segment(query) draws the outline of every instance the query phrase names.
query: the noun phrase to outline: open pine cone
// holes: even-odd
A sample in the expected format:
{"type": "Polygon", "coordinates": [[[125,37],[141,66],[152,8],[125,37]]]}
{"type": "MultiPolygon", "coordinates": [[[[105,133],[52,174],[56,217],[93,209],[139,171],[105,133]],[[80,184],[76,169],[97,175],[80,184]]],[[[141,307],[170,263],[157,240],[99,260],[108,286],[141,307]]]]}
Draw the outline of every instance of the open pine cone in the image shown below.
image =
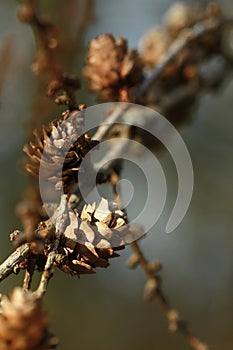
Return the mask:
{"type": "MultiPolygon", "coordinates": [[[[53,120],[49,128],[44,126],[40,129],[35,129],[34,133],[36,141],[24,146],[24,151],[28,156],[31,162],[25,165],[27,171],[34,176],[39,177],[39,172],[43,180],[47,180],[55,184],[57,190],[63,188],[64,193],[68,193],[72,186],[77,183],[77,177],[81,162],[89,151],[99,143],[91,139],[88,134],[82,134],[82,130],[84,115],[84,110],[71,112],[65,120],[53,120]]],[[[86,165],[91,167],[90,163],[86,162],[86,165]]]]}
{"type": "Polygon", "coordinates": [[[138,84],[143,79],[142,64],[138,54],[136,50],[129,50],[127,46],[127,41],[121,37],[116,39],[110,34],[105,34],[97,37],[90,42],[86,65],[84,69],[84,76],[88,79],[90,90],[97,92],[99,94],[102,101],[120,101],[127,102],[131,100],[132,88],[138,84]]]}
{"type": "Polygon", "coordinates": [[[126,222],[125,214],[120,210],[116,208],[112,210],[109,209],[109,205],[107,200],[102,198],[99,204],[85,205],[80,215],[71,210],[69,212],[69,223],[66,228],[61,242],[60,251],[58,250],[65,258],[61,264],[57,261],[61,268],[75,275],[80,274],[94,273],[93,268],[98,267],[107,267],[109,264],[107,259],[120,256],[115,252],[118,250],[124,249],[126,235],[130,233],[130,229],[126,222]]]}
{"type": "Polygon", "coordinates": [[[57,344],[57,340],[48,330],[48,323],[46,314],[42,310],[42,306],[41,299],[38,299],[35,294],[29,292],[25,292],[19,287],[13,290],[10,298],[9,299],[5,296],[2,297],[1,305],[0,324],[0,350],[47,350],[54,349],[57,344]]]}
{"type": "MultiPolygon", "coordinates": [[[[120,256],[115,252],[124,248],[126,243],[139,238],[143,235],[141,228],[134,226],[127,225],[127,220],[124,212],[118,209],[116,205],[111,209],[107,199],[102,198],[99,204],[85,205],[80,214],[71,210],[68,211],[68,219],[66,227],[61,237],[55,261],[55,266],[73,275],[87,274],[94,273],[94,268],[99,267],[105,267],[109,266],[108,259],[120,256]]],[[[53,243],[53,238],[46,241],[45,256],[50,250],[50,244],[53,243]]],[[[40,235],[46,237],[48,228],[46,226],[39,229],[40,235]]]]}

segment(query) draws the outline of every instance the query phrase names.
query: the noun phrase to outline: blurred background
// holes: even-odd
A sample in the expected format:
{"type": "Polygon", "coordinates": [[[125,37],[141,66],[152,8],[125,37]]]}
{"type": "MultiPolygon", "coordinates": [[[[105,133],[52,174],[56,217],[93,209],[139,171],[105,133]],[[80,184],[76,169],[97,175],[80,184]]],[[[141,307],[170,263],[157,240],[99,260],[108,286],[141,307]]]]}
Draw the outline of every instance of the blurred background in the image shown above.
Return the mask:
{"type": "MultiPolygon", "coordinates": [[[[168,196],[166,209],[161,219],[141,243],[142,248],[148,259],[159,260],[163,265],[162,275],[164,290],[174,308],[178,310],[183,318],[188,320],[192,331],[215,350],[230,350],[233,346],[233,300],[232,296],[233,284],[233,188],[232,184],[233,172],[233,140],[232,136],[233,124],[232,112],[233,108],[233,80],[230,76],[220,91],[203,95],[191,122],[181,128],[181,134],[191,155],[194,169],[195,183],[192,201],[187,214],[178,228],[170,236],[164,233],[166,221],[175,199],[177,188],[177,178],[173,163],[165,151],[159,155],[168,182],[168,196]]],[[[112,261],[109,269],[98,269],[96,275],[73,278],[59,271],[55,273],[45,298],[45,308],[49,313],[52,329],[60,339],[60,349],[118,349],[136,350],[147,348],[164,350],[177,349],[189,350],[188,346],[179,334],[168,334],[166,316],[157,304],[143,302],[143,289],[145,277],[140,269],[131,271],[126,268],[125,263],[130,254],[130,247],[121,252],[121,257],[112,261]]],[[[22,226],[15,214],[15,206],[21,199],[22,192],[28,183],[27,175],[20,170],[20,160],[23,155],[22,147],[30,138],[31,120],[44,120],[38,109],[35,113],[36,100],[39,94],[38,79],[31,71],[30,67],[35,54],[35,44],[30,28],[19,22],[16,15],[17,1],[9,0],[0,0],[0,7],[0,60],[0,202],[0,256],[2,262],[13,249],[9,240],[9,233],[22,226]]],[[[75,73],[80,73],[89,40],[99,34],[107,32],[128,38],[130,47],[137,47],[141,37],[149,30],[160,23],[163,14],[174,1],[168,0],[96,0],[90,1],[82,0],[38,1],[60,27],[66,3],[72,4],[73,15],[76,20],[70,30],[76,33],[77,47],[71,67],[66,68],[75,73]]],[[[129,163],[124,173],[135,185],[135,197],[129,208],[129,215],[133,215],[143,206],[145,188],[141,174],[129,163]]],[[[9,293],[12,287],[21,283],[23,275],[11,276],[1,284],[1,293],[9,293]]],[[[218,1],[225,13],[233,15],[233,3],[228,0],[218,1]]],[[[83,92],[80,96],[80,101],[90,105],[94,103],[93,95],[83,92]]],[[[60,109],[49,106],[46,111],[51,111],[51,119],[57,116],[60,109]]]]}

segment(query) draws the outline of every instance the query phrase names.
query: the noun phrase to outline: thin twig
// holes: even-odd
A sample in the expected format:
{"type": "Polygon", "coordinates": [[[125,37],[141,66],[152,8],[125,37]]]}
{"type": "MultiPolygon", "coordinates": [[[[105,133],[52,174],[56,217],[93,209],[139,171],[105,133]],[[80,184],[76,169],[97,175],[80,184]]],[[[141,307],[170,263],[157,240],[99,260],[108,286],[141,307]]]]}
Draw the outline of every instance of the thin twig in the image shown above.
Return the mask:
{"type": "Polygon", "coordinates": [[[41,16],[38,15],[38,3],[34,0],[24,0],[19,8],[18,15],[19,19],[29,24],[33,32],[37,46],[37,56],[35,61],[32,66],[35,73],[40,75],[40,76],[45,82],[48,87],[47,95],[53,99],[56,104],[68,105],[68,106],[71,111],[78,107],[75,98],[75,92],[80,86],[80,82],[78,78],[74,76],[67,76],[63,74],[63,70],[58,57],[62,56],[61,52],[66,52],[67,50],[60,51],[60,55],[57,49],[61,50],[63,45],[67,44],[68,39],[66,37],[66,43],[62,42],[61,36],[58,35],[59,31],[57,27],[53,24],[44,20],[41,16]],[[23,14],[27,11],[29,13],[28,17],[23,14]]]}
{"type": "Polygon", "coordinates": [[[133,242],[131,245],[133,251],[138,261],[138,263],[142,268],[146,276],[148,281],[146,285],[146,291],[145,289],[147,299],[152,300],[156,300],[162,307],[166,313],[168,324],[169,330],[173,332],[177,331],[183,336],[191,347],[196,350],[209,350],[208,346],[201,341],[195,336],[191,333],[187,325],[184,321],[180,319],[178,312],[171,307],[161,287],[161,280],[155,273],[152,268],[150,264],[144,256],[137,242],[133,242]]]}
{"type": "Polygon", "coordinates": [[[51,269],[43,271],[39,285],[35,293],[39,298],[43,297],[43,296],[46,292],[48,284],[50,280],[53,275],[53,271],[54,270],[51,269]]]}
{"type": "Polygon", "coordinates": [[[120,120],[123,114],[124,113],[129,109],[130,105],[128,104],[118,104],[113,106],[115,107],[109,112],[105,121],[99,126],[97,131],[96,132],[93,137],[93,139],[98,141],[101,142],[104,138],[107,135],[114,125],[116,123],[120,120]]]}
{"type": "Polygon", "coordinates": [[[27,266],[23,283],[23,288],[25,291],[29,290],[31,283],[35,268],[36,264],[36,256],[33,256],[33,255],[28,258],[28,262],[27,266]]]}
{"type": "Polygon", "coordinates": [[[95,169],[99,170],[99,169],[108,177],[110,176],[113,168],[115,164],[122,156],[127,149],[129,144],[129,139],[123,138],[125,139],[121,139],[121,141],[118,147],[112,148],[107,152],[99,162],[95,164],[95,169]]]}

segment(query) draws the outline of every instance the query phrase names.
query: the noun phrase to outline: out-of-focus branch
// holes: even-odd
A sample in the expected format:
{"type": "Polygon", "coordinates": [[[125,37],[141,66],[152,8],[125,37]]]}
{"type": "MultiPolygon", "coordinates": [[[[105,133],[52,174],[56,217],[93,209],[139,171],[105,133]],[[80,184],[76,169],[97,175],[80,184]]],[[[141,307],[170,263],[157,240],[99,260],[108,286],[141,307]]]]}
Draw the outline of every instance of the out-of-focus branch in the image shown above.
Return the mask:
{"type": "Polygon", "coordinates": [[[67,76],[63,74],[64,70],[59,59],[61,55],[59,53],[65,49],[65,44],[61,37],[58,28],[38,14],[37,4],[35,0],[23,0],[18,9],[18,16],[21,21],[29,24],[34,34],[37,46],[37,54],[34,62],[32,66],[33,71],[41,77],[48,87],[47,94],[53,99],[55,103],[67,105],[71,110],[76,108],[77,106],[74,95],[76,90],[80,87],[79,79],[75,76],[67,76]]]}
{"type": "Polygon", "coordinates": [[[156,273],[161,269],[161,265],[157,263],[156,264],[150,263],[147,260],[144,256],[137,242],[133,242],[131,245],[134,255],[130,258],[129,263],[129,267],[135,267],[136,265],[140,265],[144,272],[147,278],[147,281],[145,287],[145,298],[150,301],[154,300],[158,302],[161,306],[165,312],[167,317],[168,323],[168,327],[171,332],[179,332],[186,340],[191,347],[196,350],[207,350],[210,348],[191,333],[186,322],[181,319],[177,311],[172,308],[167,299],[163,291],[161,278],[156,273]]]}
{"type": "MultiPolygon", "coordinates": [[[[144,103],[144,96],[149,93],[150,94],[151,87],[156,83],[167,68],[186,48],[186,50],[194,43],[198,43],[201,38],[207,35],[217,36],[222,27],[232,22],[233,21],[220,17],[216,17],[196,23],[193,27],[183,30],[167,51],[161,60],[136,88],[135,91],[132,102],[137,103],[144,103]]],[[[204,87],[197,83],[193,83],[184,82],[183,84],[179,84],[172,89],[168,90],[164,94],[164,90],[158,91],[156,107],[159,111],[166,113],[172,109],[176,109],[177,106],[181,106],[187,104],[191,105],[204,87]]],[[[104,122],[97,130],[93,137],[95,139],[101,141],[110,133],[115,123],[121,120],[123,113],[130,107],[124,107],[118,106],[110,110],[104,122]]],[[[209,71],[208,75],[214,76],[215,72],[212,75],[209,71]]],[[[211,68],[214,69],[215,65],[211,68]]],[[[217,82],[218,77],[216,79],[217,82]]]]}
{"type": "Polygon", "coordinates": [[[0,97],[4,86],[5,80],[8,73],[9,72],[12,61],[12,49],[13,39],[14,39],[12,35],[10,35],[5,38],[4,39],[2,44],[0,48],[0,97]]]}
{"type": "Polygon", "coordinates": [[[198,40],[202,37],[207,34],[212,33],[220,29],[223,23],[222,19],[209,19],[198,23],[191,28],[186,30],[175,40],[166,54],[162,59],[155,67],[148,77],[140,84],[136,90],[135,95],[135,101],[140,101],[140,99],[156,81],[161,75],[169,64],[189,45],[194,42],[198,40]]]}
{"type": "Polygon", "coordinates": [[[130,105],[128,104],[123,104],[125,105],[120,104],[117,106],[114,105],[114,108],[110,109],[110,110],[108,114],[104,123],[99,126],[96,132],[93,137],[93,139],[98,141],[101,142],[108,134],[111,130],[115,123],[117,123],[123,115],[130,107],[130,105]]]}

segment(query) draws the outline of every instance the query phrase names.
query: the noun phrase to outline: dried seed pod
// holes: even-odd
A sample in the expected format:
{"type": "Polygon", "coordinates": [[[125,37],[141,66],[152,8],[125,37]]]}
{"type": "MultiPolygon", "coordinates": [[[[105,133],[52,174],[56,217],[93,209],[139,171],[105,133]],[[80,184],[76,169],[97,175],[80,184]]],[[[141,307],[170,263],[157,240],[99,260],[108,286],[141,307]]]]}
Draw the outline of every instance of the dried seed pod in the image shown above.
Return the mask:
{"type": "MultiPolygon", "coordinates": [[[[82,129],[85,110],[71,112],[64,120],[54,120],[48,129],[44,126],[40,129],[35,129],[34,134],[36,139],[35,143],[31,142],[27,145],[24,146],[24,151],[28,156],[31,162],[25,165],[27,171],[34,176],[39,176],[39,171],[42,178],[55,184],[56,189],[60,189],[62,185],[65,193],[69,192],[73,185],[77,183],[78,172],[82,161],[91,149],[99,143],[91,139],[88,134],[82,134],[82,129]]],[[[91,167],[90,162],[86,162],[86,167],[91,167]]]]}
{"type": "Polygon", "coordinates": [[[48,322],[46,314],[42,310],[42,306],[41,299],[38,299],[35,294],[29,292],[25,292],[19,287],[13,290],[10,298],[9,299],[5,296],[2,297],[1,305],[0,324],[0,349],[9,350],[47,350],[54,349],[57,344],[57,340],[48,330],[48,322]]]}
{"type": "Polygon", "coordinates": [[[86,65],[84,69],[84,76],[88,79],[90,90],[98,93],[102,101],[130,101],[133,87],[137,85],[143,78],[142,68],[143,68],[141,60],[136,50],[129,50],[125,39],[121,38],[116,39],[110,34],[105,34],[99,36],[90,42],[86,61],[86,65]]]}

